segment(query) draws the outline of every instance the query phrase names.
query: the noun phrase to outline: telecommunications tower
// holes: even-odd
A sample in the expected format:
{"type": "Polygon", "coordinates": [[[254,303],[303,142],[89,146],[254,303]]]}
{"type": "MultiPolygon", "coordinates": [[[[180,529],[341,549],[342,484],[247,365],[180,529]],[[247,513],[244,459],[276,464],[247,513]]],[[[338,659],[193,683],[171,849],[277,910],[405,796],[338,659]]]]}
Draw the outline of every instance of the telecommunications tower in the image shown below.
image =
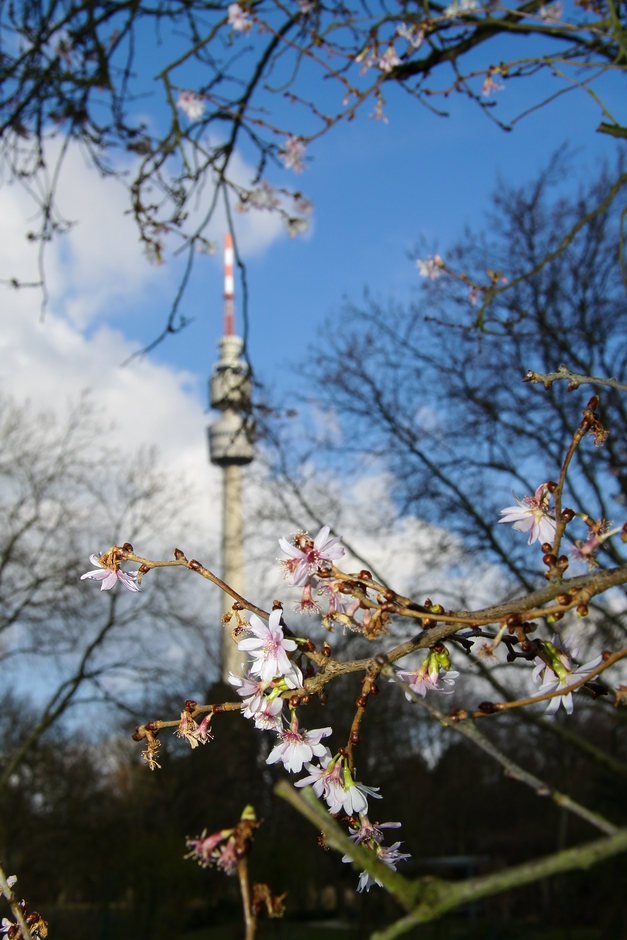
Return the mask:
{"type": "MultiPolygon", "coordinates": [[[[209,391],[210,407],[222,413],[208,428],[210,461],[223,468],[222,579],[240,594],[244,595],[244,560],[241,485],[241,468],[254,460],[254,450],[249,431],[249,420],[251,397],[251,379],[249,366],[242,357],[243,339],[235,334],[233,254],[232,235],[226,234],[224,244],[225,279],[224,333],[218,342],[219,356],[210,380],[209,391]]],[[[243,654],[239,652],[231,637],[232,623],[226,623],[222,629],[222,677],[225,682],[230,671],[240,675],[243,654]]],[[[223,613],[230,611],[234,600],[224,592],[222,609],[223,613]]]]}

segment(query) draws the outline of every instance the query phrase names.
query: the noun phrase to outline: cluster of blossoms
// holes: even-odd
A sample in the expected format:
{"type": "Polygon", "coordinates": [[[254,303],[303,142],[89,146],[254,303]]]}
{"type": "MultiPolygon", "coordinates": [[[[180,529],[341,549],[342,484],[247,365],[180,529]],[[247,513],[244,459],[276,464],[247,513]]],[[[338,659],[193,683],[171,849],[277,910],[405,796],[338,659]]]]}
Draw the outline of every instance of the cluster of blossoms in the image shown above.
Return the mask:
{"type": "MultiPolygon", "coordinates": [[[[14,874],[6,878],[7,892],[4,888],[2,893],[14,908],[18,908],[31,938],[40,938],[44,940],[48,935],[48,922],[44,920],[38,911],[29,911],[29,905],[23,898],[19,903],[11,891],[18,880],[14,874]]],[[[19,922],[13,922],[3,916],[0,926],[0,934],[4,934],[4,940],[24,940],[24,935],[19,922]]]]}
{"type": "Polygon", "coordinates": [[[185,858],[192,858],[198,862],[201,867],[205,868],[214,866],[228,874],[234,873],[239,862],[248,854],[255,831],[259,824],[252,806],[248,805],[244,808],[240,820],[236,826],[207,835],[206,829],[198,838],[188,838],[185,843],[189,851],[185,858]]]}
{"type": "Polygon", "coordinates": [[[175,733],[178,737],[183,738],[188,741],[192,749],[196,748],[199,744],[205,744],[214,737],[210,729],[210,725],[212,714],[208,713],[198,725],[195,721],[187,709],[181,713],[179,725],[175,733]]]}
{"type": "Polygon", "coordinates": [[[320,607],[313,599],[312,592],[314,588],[320,587],[320,591],[328,594],[330,609],[337,611],[344,609],[346,598],[341,595],[339,582],[325,582],[321,586],[315,576],[319,571],[343,556],[344,552],[340,537],[330,537],[330,526],[323,526],[313,540],[305,533],[296,533],[291,544],[284,538],[279,539],[279,545],[283,552],[288,556],[288,560],[280,560],[280,564],[291,584],[304,588],[301,602],[294,608],[300,613],[320,613],[320,607]]]}
{"type": "MultiPolygon", "coordinates": [[[[449,652],[442,644],[436,644],[422,662],[416,671],[398,671],[399,678],[406,683],[414,693],[424,697],[428,691],[434,690],[452,694],[453,690],[444,688],[439,684],[440,678],[446,685],[454,686],[455,679],[459,677],[459,672],[452,670],[449,652]]],[[[406,698],[411,702],[411,696],[406,693],[406,698]]]]}
{"type": "Polygon", "coordinates": [[[279,157],[283,164],[288,169],[292,169],[296,172],[300,172],[305,168],[304,159],[306,149],[305,144],[297,137],[293,136],[289,136],[279,151],[279,157]]]}
{"type": "MultiPolygon", "coordinates": [[[[366,814],[359,814],[359,826],[350,829],[350,839],[375,853],[377,858],[394,871],[399,861],[410,859],[411,855],[399,851],[402,842],[396,842],[389,846],[382,846],[384,835],[382,830],[400,828],[401,823],[397,822],[380,823],[372,824],[366,814]]],[[[360,875],[357,892],[368,891],[374,883],[382,887],[382,882],[364,870],[360,875]]],[[[345,863],[352,862],[351,856],[346,855],[341,859],[345,863]]]]}

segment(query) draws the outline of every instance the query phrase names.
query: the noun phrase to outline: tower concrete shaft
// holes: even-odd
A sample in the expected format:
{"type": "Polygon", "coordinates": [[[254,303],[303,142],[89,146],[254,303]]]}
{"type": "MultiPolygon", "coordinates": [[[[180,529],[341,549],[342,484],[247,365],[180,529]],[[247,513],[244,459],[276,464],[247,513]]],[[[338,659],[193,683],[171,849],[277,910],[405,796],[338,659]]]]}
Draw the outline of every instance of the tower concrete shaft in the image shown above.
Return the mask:
{"type": "MultiPolygon", "coordinates": [[[[236,464],[223,466],[223,510],[222,555],[223,562],[222,579],[239,594],[244,595],[244,566],[243,525],[241,491],[241,467],[236,464]]],[[[239,651],[231,636],[231,632],[236,623],[232,621],[223,625],[222,646],[222,678],[226,683],[230,671],[239,676],[242,671],[241,666],[247,655],[239,651]]],[[[233,598],[223,592],[222,613],[226,613],[232,609],[233,598]]]]}
{"type": "MultiPolygon", "coordinates": [[[[220,357],[213,370],[209,390],[210,406],[222,414],[208,428],[210,461],[223,468],[223,490],[222,579],[239,594],[244,596],[244,558],[241,492],[241,468],[254,460],[254,448],[250,432],[250,420],[252,382],[248,363],[242,358],[243,340],[235,334],[234,292],[233,262],[234,254],[232,238],[229,233],[225,238],[225,292],[224,333],[219,342],[220,357]]],[[[222,627],[221,645],[222,661],[222,678],[226,681],[230,672],[240,675],[246,656],[238,650],[230,634],[235,625],[232,620],[222,627]]],[[[223,614],[232,609],[233,599],[224,592],[222,607],[223,614]]]]}

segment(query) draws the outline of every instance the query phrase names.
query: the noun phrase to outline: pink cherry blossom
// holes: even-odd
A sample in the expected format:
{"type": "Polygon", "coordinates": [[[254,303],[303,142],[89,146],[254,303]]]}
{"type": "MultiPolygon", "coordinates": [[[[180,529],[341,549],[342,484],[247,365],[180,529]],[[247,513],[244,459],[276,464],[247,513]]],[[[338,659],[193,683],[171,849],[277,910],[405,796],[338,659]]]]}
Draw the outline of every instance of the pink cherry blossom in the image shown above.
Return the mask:
{"type": "MultiPolygon", "coordinates": [[[[219,848],[220,844],[229,840],[233,832],[233,829],[225,829],[207,836],[205,831],[196,839],[186,839],[187,848],[191,851],[184,857],[196,859],[200,866],[205,868],[215,864],[222,868],[228,870],[229,864],[229,860],[227,855],[226,866],[222,860],[226,846],[221,849],[219,848]]],[[[230,865],[231,868],[236,866],[230,865]]]]}
{"type": "Polygon", "coordinates": [[[294,605],[294,610],[299,613],[311,615],[322,612],[320,606],[313,600],[312,593],[313,579],[309,579],[304,586],[301,601],[294,605]]]}
{"type": "Polygon", "coordinates": [[[304,763],[312,760],[313,756],[322,757],[326,752],[326,748],[320,742],[323,737],[327,737],[332,733],[332,729],[328,727],[311,731],[299,730],[298,720],[294,714],[290,727],[278,734],[279,741],[275,746],[266,760],[266,764],[273,764],[281,761],[289,772],[299,773],[302,769],[304,763]]]}
{"type": "Polygon", "coordinates": [[[236,2],[229,5],[228,10],[228,24],[236,31],[248,33],[253,25],[249,14],[236,2]]]}
{"type": "MultiPolygon", "coordinates": [[[[425,697],[427,692],[433,690],[453,694],[453,689],[446,689],[439,685],[440,678],[447,685],[453,686],[460,673],[454,670],[444,669],[434,656],[429,654],[422,662],[417,671],[398,671],[398,677],[406,683],[414,693],[425,697]]],[[[411,702],[411,696],[405,693],[407,700],[411,702]]]]}
{"type": "Polygon", "coordinates": [[[483,83],[481,92],[483,96],[487,98],[493,92],[504,90],[505,86],[494,80],[491,73],[488,73],[483,83]]]}
{"type": "Polygon", "coordinates": [[[507,507],[500,511],[501,518],[498,523],[512,523],[515,530],[529,534],[528,545],[538,540],[542,542],[551,542],[555,534],[555,520],[551,518],[549,509],[550,495],[547,484],[543,483],[537,489],[533,497],[527,496],[520,498],[513,494],[518,505],[507,507]]]}
{"type": "Polygon", "coordinates": [[[296,172],[301,172],[305,165],[303,160],[306,150],[305,144],[297,137],[290,135],[283,145],[279,153],[279,157],[286,168],[292,169],[296,172]]]}
{"type": "Polygon", "coordinates": [[[272,730],[280,732],[282,727],[282,716],[283,702],[281,698],[277,698],[271,701],[265,696],[263,701],[253,717],[256,728],[262,730],[272,730]]]}
{"type": "Polygon", "coordinates": [[[228,683],[235,687],[238,695],[243,698],[242,704],[243,708],[242,715],[247,718],[252,718],[261,706],[264,693],[269,684],[268,682],[263,682],[257,679],[253,679],[249,673],[242,677],[229,672],[228,683]]]}
{"type": "Polygon", "coordinates": [[[279,608],[272,611],[267,624],[254,614],[251,616],[249,629],[253,636],[240,641],[237,649],[250,652],[254,660],[250,667],[250,672],[265,682],[270,682],[275,678],[289,674],[293,668],[286,652],[293,652],[297,647],[296,641],[285,638],[280,623],[282,612],[279,608]]]}
{"type": "Polygon", "coordinates": [[[400,65],[401,61],[393,45],[390,45],[382,56],[378,58],[377,63],[378,68],[383,72],[388,73],[393,70],[396,66],[400,65]]]}
{"type": "Polygon", "coordinates": [[[102,564],[100,557],[93,553],[89,557],[90,562],[97,567],[95,571],[90,571],[82,575],[80,579],[92,579],[101,582],[101,590],[110,590],[119,582],[132,592],[137,592],[140,590],[136,583],[138,574],[134,573],[123,572],[119,567],[108,567],[102,564]]]}
{"type": "Polygon", "coordinates": [[[420,276],[432,280],[439,278],[442,274],[442,260],[438,253],[432,257],[430,256],[425,260],[417,259],[416,263],[420,276]]]}
{"type": "Polygon", "coordinates": [[[299,586],[304,585],[308,578],[316,573],[320,567],[324,567],[325,563],[332,562],[343,556],[344,550],[340,543],[342,537],[330,537],[330,526],[323,526],[313,541],[306,533],[299,533],[294,538],[295,545],[283,538],[279,540],[280,547],[289,557],[287,561],[281,562],[287,573],[291,575],[293,584],[299,586]]]}
{"type": "Polygon", "coordinates": [[[190,121],[197,121],[202,117],[206,106],[204,100],[198,95],[189,91],[181,91],[177,100],[177,107],[182,110],[190,121]]]}
{"type": "MultiPolygon", "coordinates": [[[[536,684],[541,681],[537,694],[541,695],[562,689],[566,689],[588,674],[601,664],[603,657],[599,656],[585,664],[576,667],[573,661],[579,651],[572,647],[573,636],[569,635],[563,639],[555,633],[551,642],[543,644],[551,660],[550,666],[540,657],[536,657],[534,663],[533,680],[536,684]]],[[[551,715],[556,714],[561,704],[569,715],[573,713],[574,708],[572,692],[549,699],[544,714],[551,715]]]]}

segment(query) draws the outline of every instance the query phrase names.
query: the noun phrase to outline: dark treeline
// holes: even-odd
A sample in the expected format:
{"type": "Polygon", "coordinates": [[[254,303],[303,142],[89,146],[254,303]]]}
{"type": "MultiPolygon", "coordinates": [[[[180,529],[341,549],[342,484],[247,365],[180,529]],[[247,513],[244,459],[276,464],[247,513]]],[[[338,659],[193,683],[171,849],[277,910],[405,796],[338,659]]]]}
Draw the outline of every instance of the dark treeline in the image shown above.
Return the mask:
{"type": "MultiPolygon", "coordinates": [[[[251,802],[262,820],[250,860],[252,880],[268,883],[275,893],[288,891],[286,918],[292,922],[338,918],[355,925],[361,936],[399,913],[387,895],[377,888],[362,896],[356,894],[357,874],[333,852],[320,849],[314,829],[272,794],[273,783],[284,771],[263,764],[273,739],[234,714],[215,718],[215,740],[191,752],[165,732],[162,770],[151,773],[125,735],[83,746],[58,738],[43,739],[33,750],[3,797],[1,842],[8,869],[19,873],[20,889],[51,923],[51,935],[69,940],[89,936],[94,940],[213,936],[210,929],[228,925],[228,936],[240,936],[238,881],[185,859],[185,837],[234,825],[244,805],[251,802]]],[[[505,779],[500,769],[466,744],[428,731],[419,711],[405,702],[398,690],[385,688],[367,715],[367,727],[358,754],[358,778],[381,788],[384,800],[371,802],[371,819],[404,823],[398,836],[413,859],[404,866],[406,873],[455,877],[490,871],[597,836],[594,830],[516,782],[505,779]]],[[[627,864],[621,856],[587,873],[569,875],[511,893],[452,916],[464,936],[516,936],[518,927],[533,936],[558,936],[576,926],[591,928],[589,936],[614,940],[625,936],[624,902],[627,889],[627,864]]],[[[618,824],[626,824],[627,744],[622,726],[609,739],[604,714],[609,706],[582,698],[582,705],[568,726],[625,762],[625,775],[609,773],[540,728],[490,719],[482,729],[521,764],[618,824]]],[[[348,701],[355,695],[354,680],[334,689],[325,708],[313,702],[302,714],[307,727],[334,726],[333,745],[344,737],[348,701]]],[[[208,702],[231,697],[222,685],[208,690],[208,702]]],[[[20,716],[10,720],[5,710],[5,727],[15,729],[20,716]]],[[[177,706],[169,701],[161,706],[164,717],[177,706]]],[[[276,922],[279,937],[287,927],[276,922]]]]}

